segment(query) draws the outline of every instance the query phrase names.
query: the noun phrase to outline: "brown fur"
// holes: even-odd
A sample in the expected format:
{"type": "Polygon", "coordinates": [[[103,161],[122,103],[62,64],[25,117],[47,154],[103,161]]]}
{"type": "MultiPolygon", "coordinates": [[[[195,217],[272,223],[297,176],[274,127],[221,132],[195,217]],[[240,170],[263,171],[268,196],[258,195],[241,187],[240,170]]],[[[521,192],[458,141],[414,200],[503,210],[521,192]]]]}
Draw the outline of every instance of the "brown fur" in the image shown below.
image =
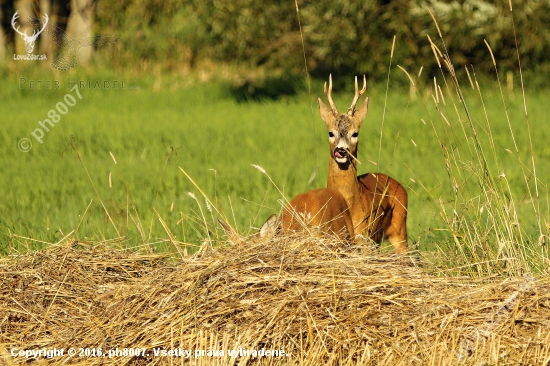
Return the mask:
{"type": "MultiPolygon", "coordinates": [[[[356,160],[349,157],[349,152],[356,158],[357,152],[358,134],[359,130],[368,110],[368,97],[356,111],[353,104],[347,114],[340,114],[336,109],[331,97],[331,87],[328,92],[324,90],[330,103],[333,108],[329,108],[318,98],[321,116],[325,122],[330,133],[329,141],[330,147],[329,170],[327,184],[327,188],[338,190],[345,199],[348,205],[356,234],[363,234],[368,236],[377,243],[381,242],[383,238],[387,238],[398,253],[407,253],[407,232],[406,228],[407,208],[407,193],[403,186],[394,179],[384,174],[374,173],[357,176],[356,160]],[[337,150],[341,152],[343,147],[348,150],[348,156],[345,162],[337,161],[337,150]]],[[[356,83],[356,101],[360,95],[356,83]]]]}
{"type": "Polygon", "coordinates": [[[326,188],[322,188],[306,192],[295,197],[283,211],[279,218],[279,225],[282,232],[288,233],[294,231],[300,231],[310,227],[318,228],[322,232],[329,235],[337,235],[340,239],[351,241],[354,237],[353,224],[347,204],[344,198],[337,190],[326,188]]]}
{"type": "MultiPolygon", "coordinates": [[[[257,234],[260,237],[265,237],[272,236],[279,232],[285,234],[290,234],[294,232],[308,231],[313,232],[318,231],[324,234],[337,237],[342,240],[353,242],[355,236],[353,226],[353,222],[346,201],[342,195],[336,190],[325,188],[321,188],[300,194],[290,201],[288,205],[284,208],[278,220],[275,215],[271,215],[262,226],[257,234]]],[[[221,219],[218,220],[226,234],[229,241],[235,244],[245,239],[240,235],[221,219]]]]}

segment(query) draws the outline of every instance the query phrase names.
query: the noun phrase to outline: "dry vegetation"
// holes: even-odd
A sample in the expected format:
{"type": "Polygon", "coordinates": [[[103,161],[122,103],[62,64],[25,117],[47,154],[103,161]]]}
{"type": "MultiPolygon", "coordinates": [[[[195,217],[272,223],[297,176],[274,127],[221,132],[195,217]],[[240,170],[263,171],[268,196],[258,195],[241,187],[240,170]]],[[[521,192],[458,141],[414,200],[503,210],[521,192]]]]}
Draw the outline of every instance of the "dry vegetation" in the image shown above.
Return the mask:
{"type": "MultiPolygon", "coordinates": [[[[518,43],[494,57],[490,44],[505,44],[496,39],[477,43],[465,30],[449,40],[449,49],[476,50],[451,54],[443,40],[442,30],[435,24],[440,40],[420,43],[418,55],[435,54],[433,61],[401,63],[404,46],[396,49],[396,60],[414,72],[403,69],[427,114],[408,118],[433,130],[404,127],[402,141],[411,140],[418,154],[407,148],[390,157],[401,164],[403,155],[413,156],[410,188],[424,211],[409,212],[418,231],[448,233],[441,247],[439,237],[430,238],[442,260],[436,265],[405,257],[315,237],[279,237],[266,242],[252,240],[229,246],[205,242],[194,255],[183,255],[176,263],[170,255],[116,249],[116,242],[87,243],[65,240],[41,250],[0,258],[0,365],[42,364],[55,365],[163,365],[182,364],[205,365],[550,365],[550,306],[545,209],[540,207],[547,197],[546,177],[535,170],[535,160],[543,162],[547,146],[533,144],[532,135],[545,133],[544,123],[530,127],[518,43]],[[489,65],[489,52],[498,82],[500,118],[489,118],[484,97],[472,65],[466,69],[468,83],[460,82],[451,59],[465,65],[464,52],[489,65]],[[517,52],[523,104],[504,97],[496,59],[514,60],[517,52]],[[13,351],[64,349],[64,357],[14,358],[13,351]],[[436,63],[439,70],[427,103],[418,85],[430,85],[436,63]],[[111,350],[145,349],[139,356],[109,355],[111,350]],[[190,350],[190,357],[155,355],[172,349],[190,350]],[[247,354],[247,350],[277,351],[276,357],[247,354]],[[445,225],[428,225],[427,216],[441,216],[445,225]],[[513,144],[492,132],[509,129],[513,144]],[[524,107],[524,117],[514,119],[512,105],[524,107]],[[420,81],[424,64],[427,71],[429,83],[420,81]],[[450,191],[443,200],[436,187],[450,191]],[[536,278],[527,273],[532,269],[543,274],[536,278]],[[426,201],[437,211],[425,212],[426,201]],[[79,357],[80,349],[87,349],[91,354],[79,357]],[[513,166],[507,164],[509,156],[517,160],[513,166]],[[455,46],[468,42],[475,48],[455,46]],[[462,278],[448,273],[469,273],[462,278]],[[66,355],[71,346],[78,354],[66,355]],[[449,177],[439,180],[439,171],[449,177]]],[[[222,109],[212,107],[210,91],[199,93],[193,88],[194,99],[165,91],[160,97],[136,93],[125,100],[91,94],[69,117],[83,126],[62,123],[67,132],[78,131],[73,141],[83,141],[104,155],[89,155],[90,162],[113,157],[112,151],[128,154],[128,168],[115,170],[115,189],[111,188],[111,170],[91,174],[96,178],[109,176],[109,190],[97,195],[102,207],[109,216],[101,197],[111,196],[115,232],[123,237],[157,238],[152,225],[148,235],[137,225],[140,236],[116,228],[129,226],[129,182],[158,188],[153,192],[131,194],[140,200],[158,196],[151,205],[175,247],[179,243],[168,229],[179,226],[161,217],[184,222],[171,213],[179,194],[183,185],[164,166],[157,182],[158,159],[144,164],[147,148],[163,157],[167,146],[186,146],[188,151],[202,151],[204,138],[178,139],[172,135],[186,125],[185,135],[200,136],[191,129],[209,130],[196,121],[206,107],[223,144],[207,138],[222,151],[209,150],[217,166],[232,166],[238,179],[234,195],[260,202],[249,193],[258,191],[227,151],[228,136],[244,136],[235,129],[234,120],[259,147],[268,146],[277,152],[265,166],[281,166],[281,177],[288,172],[273,141],[284,141],[285,146],[296,146],[266,127],[285,131],[281,121],[305,120],[291,102],[279,111],[271,104],[243,107],[221,100],[222,109]],[[105,138],[98,137],[97,114],[105,121],[105,138]],[[195,105],[200,113],[183,104],[174,110],[169,98],[195,105]],[[130,176],[142,164],[141,176],[130,176]],[[131,125],[134,138],[122,128],[131,125]],[[162,129],[150,121],[164,121],[162,129]],[[194,149],[191,139],[202,144],[194,149]],[[169,214],[158,207],[171,207],[169,214]],[[155,183],[144,184],[152,176],[155,183]]],[[[36,148],[31,155],[13,157],[14,142],[6,137],[5,161],[11,161],[3,184],[8,209],[1,222],[9,251],[16,248],[12,230],[27,230],[19,222],[31,224],[28,236],[36,238],[36,228],[44,226],[51,236],[50,217],[55,225],[71,227],[68,217],[79,217],[85,200],[53,209],[48,198],[68,181],[57,182],[58,172],[74,171],[61,159],[52,160],[67,144],[54,130],[49,144],[36,148]],[[15,182],[30,182],[27,188],[10,191],[15,182]],[[45,213],[47,225],[36,219],[36,212],[45,213]],[[20,171],[33,173],[21,178],[20,171]],[[36,176],[44,177],[37,185],[36,176]]],[[[295,28],[292,42],[268,59],[254,41],[273,43],[256,31],[243,32],[230,24],[241,17],[227,17],[227,8],[220,7],[219,16],[230,21],[226,26],[252,38],[241,40],[241,54],[232,49],[237,43],[211,39],[213,45],[228,45],[225,55],[237,54],[236,62],[250,59],[248,52],[262,56],[250,62],[284,70],[291,54],[301,70],[302,52],[295,28]]],[[[53,102],[46,98],[24,109],[26,96],[16,89],[6,117],[22,137],[33,129],[18,121],[41,119],[53,102]]],[[[376,70],[385,64],[356,52],[357,40],[348,40],[352,50],[326,49],[320,53],[303,46],[310,56],[342,63],[343,68],[376,70]],[[350,65],[331,57],[326,55],[346,55],[350,65]]],[[[348,28],[304,7],[301,14],[311,30],[323,37],[349,33],[348,28]],[[336,27],[335,32],[315,30],[316,21],[336,27]]],[[[169,55],[174,43],[133,42],[149,48],[128,53],[127,57],[140,59],[145,72],[149,63],[140,54],[154,54],[170,68],[182,59],[169,55]]],[[[208,24],[202,25],[200,15],[209,13],[208,4],[197,11],[194,23],[180,29],[177,38],[203,44],[208,24]]],[[[441,4],[435,11],[416,9],[420,27],[441,13],[464,13],[441,4]]],[[[542,61],[538,46],[538,37],[523,37],[525,58],[542,61]]],[[[207,222],[198,200],[192,195],[203,218],[188,218],[208,234],[216,224],[211,208],[212,223],[207,222]]],[[[171,23],[150,22],[167,26],[150,33],[157,40],[175,40],[171,23]]],[[[271,8],[276,25],[282,17],[295,24],[287,9],[273,3],[271,8]]],[[[105,8],[121,26],[140,18],[105,8]]],[[[506,32],[488,32],[510,40],[516,25],[483,20],[488,25],[505,25],[506,32]]],[[[174,21],[192,17],[175,3],[168,8],[174,21]]],[[[192,47],[176,53],[191,62],[202,54],[192,47]]],[[[370,14],[390,27],[412,24],[395,17],[391,20],[370,14]]],[[[518,25],[544,22],[532,21],[535,10],[518,15],[518,25]]],[[[67,197],[84,197],[77,183],[64,191],[67,197]]],[[[486,4],[492,19],[500,19],[503,10],[486,4]]],[[[129,31],[120,39],[135,39],[135,27],[118,26],[129,31]]],[[[240,156],[257,156],[262,149],[235,151],[240,156]]],[[[378,42],[386,50],[370,54],[386,55],[391,43],[378,42]]],[[[447,20],[443,32],[460,29],[447,20]]],[[[158,93],[162,80],[158,76],[152,89],[158,93]]],[[[357,12],[361,21],[357,29],[370,19],[357,12]]],[[[197,169],[212,165],[194,160],[197,169]]],[[[326,14],[341,13],[315,5],[326,14]]],[[[405,112],[416,107],[407,98],[405,112]]],[[[418,32],[405,31],[418,43],[418,32]]],[[[209,206],[216,207],[197,186],[209,206]]],[[[341,48],[347,42],[328,42],[341,48]]],[[[96,169],[115,169],[102,163],[96,169]]],[[[93,186],[94,181],[77,153],[93,186]]],[[[395,43],[391,44],[390,71],[395,43]]],[[[287,156],[299,155],[285,148],[287,156]]],[[[221,35],[232,35],[221,27],[221,35]]],[[[378,156],[383,145],[381,132],[378,156]]],[[[211,191],[218,190],[215,179],[211,191]]]]}
{"type": "Polygon", "coordinates": [[[12,349],[101,348],[103,353],[115,348],[147,347],[147,357],[76,357],[38,358],[43,364],[94,365],[113,363],[120,365],[164,364],[231,365],[235,364],[334,365],[460,364],[547,365],[550,359],[550,294],[548,281],[530,277],[475,280],[464,277],[437,277],[414,265],[411,259],[342,245],[323,238],[277,238],[267,243],[252,240],[238,245],[213,248],[207,243],[195,254],[174,262],[162,255],[148,255],[114,249],[104,243],[85,245],[70,241],[36,252],[4,258],[0,266],[0,360],[7,365],[26,364],[28,359],[9,355],[12,349]],[[225,357],[154,357],[154,348],[167,350],[179,347],[186,350],[224,350],[225,357]],[[227,351],[240,350],[284,350],[285,357],[230,357],[227,351]]]}

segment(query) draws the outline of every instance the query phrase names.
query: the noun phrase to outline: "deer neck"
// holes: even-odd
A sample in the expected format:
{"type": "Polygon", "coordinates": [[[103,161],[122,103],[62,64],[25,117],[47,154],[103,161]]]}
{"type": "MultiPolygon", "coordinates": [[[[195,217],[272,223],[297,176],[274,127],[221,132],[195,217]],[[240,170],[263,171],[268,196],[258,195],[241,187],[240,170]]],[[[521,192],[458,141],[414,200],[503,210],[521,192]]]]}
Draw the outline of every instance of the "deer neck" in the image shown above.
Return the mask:
{"type": "Polygon", "coordinates": [[[327,188],[335,189],[340,192],[346,201],[353,217],[353,212],[357,211],[361,211],[360,194],[357,178],[357,169],[355,165],[349,162],[344,164],[340,164],[331,157],[329,159],[329,168],[327,184],[327,188]]]}

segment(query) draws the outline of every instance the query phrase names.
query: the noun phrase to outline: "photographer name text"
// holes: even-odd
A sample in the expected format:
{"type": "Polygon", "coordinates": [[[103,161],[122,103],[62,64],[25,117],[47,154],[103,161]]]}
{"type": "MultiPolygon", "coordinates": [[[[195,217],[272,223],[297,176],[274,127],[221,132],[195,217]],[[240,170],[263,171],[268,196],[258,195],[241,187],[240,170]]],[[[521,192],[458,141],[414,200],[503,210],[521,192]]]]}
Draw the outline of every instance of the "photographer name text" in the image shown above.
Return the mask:
{"type": "MultiPolygon", "coordinates": [[[[81,80],[74,77],[68,77],[66,84],[67,89],[71,89],[75,86],[80,89],[113,89],[117,90],[124,89],[137,89],[140,87],[133,86],[127,87],[125,80],[81,80]]],[[[40,90],[60,89],[62,86],[62,82],[58,80],[43,80],[41,79],[37,80],[20,77],[19,80],[19,89],[40,90]]]]}

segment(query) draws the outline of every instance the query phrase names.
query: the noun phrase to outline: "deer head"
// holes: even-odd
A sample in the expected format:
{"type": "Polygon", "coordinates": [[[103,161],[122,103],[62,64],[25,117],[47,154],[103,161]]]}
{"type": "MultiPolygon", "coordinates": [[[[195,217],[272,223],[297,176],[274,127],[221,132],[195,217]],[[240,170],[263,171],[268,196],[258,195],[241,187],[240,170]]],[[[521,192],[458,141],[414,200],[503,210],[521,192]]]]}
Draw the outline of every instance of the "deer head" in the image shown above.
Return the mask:
{"type": "Polygon", "coordinates": [[[326,82],[324,85],[324,92],[330,105],[330,108],[325,105],[319,97],[318,102],[321,116],[328,128],[331,157],[340,165],[349,165],[356,156],[359,131],[362,123],[367,114],[368,108],[368,96],[356,111],[355,107],[359,99],[366,89],[366,79],[365,75],[363,87],[359,92],[357,78],[355,78],[355,95],[350,107],[348,109],[346,114],[340,114],[332,98],[332,79],[330,74],[329,79],[329,85],[328,90],[326,82]]]}
{"type": "Polygon", "coordinates": [[[29,36],[25,33],[19,31],[19,26],[16,28],[15,24],[17,19],[19,18],[18,11],[16,11],[12,18],[11,24],[13,28],[17,33],[21,35],[25,43],[26,52],[30,54],[33,51],[35,42],[38,37],[44,30],[47,24],[49,19],[47,14],[44,15],[44,23],[42,29],[33,31],[33,35],[29,36]]]}

